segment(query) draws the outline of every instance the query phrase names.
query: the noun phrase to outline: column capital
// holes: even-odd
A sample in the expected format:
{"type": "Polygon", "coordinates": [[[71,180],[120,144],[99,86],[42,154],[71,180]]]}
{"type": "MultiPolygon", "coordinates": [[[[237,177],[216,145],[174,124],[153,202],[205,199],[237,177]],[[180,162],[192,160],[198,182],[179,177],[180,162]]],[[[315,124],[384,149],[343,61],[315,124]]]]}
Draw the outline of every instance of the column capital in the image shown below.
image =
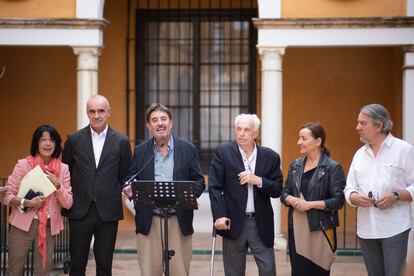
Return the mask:
{"type": "Polygon", "coordinates": [[[414,45],[406,45],[402,46],[402,51],[405,53],[414,53],[414,45]]]}
{"type": "Polygon", "coordinates": [[[405,45],[401,47],[404,54],[404,64],[402,68],[404,70],[410,70],[410,71],[414,70],[414,45],[405,45]]]}
{"type": "Polygon", "coordinates": [[[261,70],[264,71],[281,71],[282,69],[282,56],[284,55],[285,51],[285,47],[281,47],[267,46],[258,45],[257,47],[262,63],[261,70]]]}
{"type": "Polygon", "coordinates": [[[256,46],[261,57],[265,56],[266,55],[284,55],[286,47],[279,47],[262,45],[258,45],[256,46]]]}
{"type": "Polygon", "coordinates": [[[84,47],[78,46],[80,47],[72,47],[74,51],[74,55],[75,53],[78,57],[78,61],[77,68],[79,70],[88,70],[97,71],[98,69],[98,57],[100,56],[101,52],[101,47],[84,47]]]}
{"type": "Polygon", "coordinates": [[[73,49],[75,54],[78,55],[82,53],[88,52],[92,52],[95,55],[99,56],[101,52],[101,47],[82,46],[72,46],[73,49]]]}

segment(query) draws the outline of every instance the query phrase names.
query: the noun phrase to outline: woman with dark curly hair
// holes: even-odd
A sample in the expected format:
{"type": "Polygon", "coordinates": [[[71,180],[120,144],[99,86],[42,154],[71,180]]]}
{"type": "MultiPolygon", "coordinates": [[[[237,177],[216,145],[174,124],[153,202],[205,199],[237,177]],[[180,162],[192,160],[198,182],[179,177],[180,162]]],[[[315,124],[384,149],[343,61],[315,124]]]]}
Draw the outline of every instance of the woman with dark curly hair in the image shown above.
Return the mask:
{"type": "Polygon", "coordinates": [[[31,145],[30,155],[23,159],[18,160],[16,165],[6,184],[6,191],[3,199],[3,203],[12,207],[12,211],[8,221],[11,225],[8,237],[8,251],[9,249],[7,276],[22,276],[27,254],[31,246],[33,241],[35,241],[35,275],[47,275],[51,268],[54,245],[54,236],[58,234],[64,227],[63,220],[61,214],[61,207],[70,208],[73,202],[72,193],[70,183],[70,176],[68,166],[62,163],[59,159],[62,150],[61,143],[61,138],[55,127],[48,125],[41,125],[34,132],[31,145]],[[47,197],[42,195],[38,195],[30,199],[26,198],[21,198],[17,196],[21,182],[25,175],[39,165],[57,190],[47,197]]]}

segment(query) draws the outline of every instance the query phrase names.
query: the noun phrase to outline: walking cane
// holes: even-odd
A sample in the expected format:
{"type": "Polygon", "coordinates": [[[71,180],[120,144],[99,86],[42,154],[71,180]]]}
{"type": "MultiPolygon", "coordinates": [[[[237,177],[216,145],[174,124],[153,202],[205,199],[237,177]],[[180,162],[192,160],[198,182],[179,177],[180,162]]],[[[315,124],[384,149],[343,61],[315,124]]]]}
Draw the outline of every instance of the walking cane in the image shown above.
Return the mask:
{"type": "Polygon", "coordinates": [[[214,266],[215,252],[216,236],[216,229],[214,225],[213,224],[212,238],[212,242],[211,259],[210,272],[210,276],[213,276],[214,274],[214,266]]]}

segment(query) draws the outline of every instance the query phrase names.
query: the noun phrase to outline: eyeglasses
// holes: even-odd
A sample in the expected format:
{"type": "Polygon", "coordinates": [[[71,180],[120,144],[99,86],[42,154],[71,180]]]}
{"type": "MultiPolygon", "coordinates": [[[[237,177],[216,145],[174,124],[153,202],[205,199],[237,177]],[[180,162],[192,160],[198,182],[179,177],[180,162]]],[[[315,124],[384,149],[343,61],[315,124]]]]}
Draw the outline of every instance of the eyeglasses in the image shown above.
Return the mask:
{"type": "Polygon", "coordinates": [[[372,199],[373,203],[373,206],[376,207],[378,206],[375,204],[376,198],[374,196],[372,191],[369,191],[368,193],[368,197],[372,199]]]}
{"type": "Polygon", "coordinates": [[[44,143],[42,144],[49,143],[55,143],[54,139],[52,138],[40,138],[39,143],[44,143]]]}

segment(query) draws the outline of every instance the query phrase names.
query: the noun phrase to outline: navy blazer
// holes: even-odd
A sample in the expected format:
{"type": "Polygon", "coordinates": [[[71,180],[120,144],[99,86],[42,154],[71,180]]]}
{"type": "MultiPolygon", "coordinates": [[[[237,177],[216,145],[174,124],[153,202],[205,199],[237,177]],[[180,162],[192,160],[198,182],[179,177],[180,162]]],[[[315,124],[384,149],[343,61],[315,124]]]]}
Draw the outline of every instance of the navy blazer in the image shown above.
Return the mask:
{"type": "Polygon", "coordinates": [[[73,195],[73,205],[69,210],[63,209],[62,214],[74,219],[80,219],[84,217],[90,208],[93,200],[99,215],[103,221],[111,222],[123,219],[121,188],[121,182],[127,173],[131,159],[131,150],[129,139],[125,136],[108,127],[107,133],[98,166],[97,168],[94,156],[90,125],[76,132],[69,135],[64,147],[62,154],[62,162],[69,165],[71,177],[71,183],[73,195]]]}
{"type": "MultiPolygon", "coordinates": [[[[211,209],[214,221],[219,218],[226,217],[231,220],[231,225],[230,230],[218,230],[217,233],[226,238],[233,240],[237,239],[243,227],[245,212],[247,201],[247,185],[241,185],[238,176],[240,172],[245,171],[243,160],[236,142],[231,142],[220,145],[216,150],[209,172],[209,181],[208,185],[211,204],[211,209]]],[[[255,175],[262,178],[262,188],[254,187],[254,202],[256,219],[259,236],[263,242],[268,247],[273,247],[274,241],[274,218],[270,198],[275,198],[280,196],[282,189],[282,173],[280,169],[280,158],[278,154],[269,148],[263,147],[257,145],[257,153],[255,171],[255,175]]]]}
{"type": "MultiPolygon", "coordinates": [[[[199,165],[197,151],[194,145],[187,141],[173,136],[174,142],[174,158],[173,181],[195,181],[195,188],[197,197],[200,197],[205,188],[205,181],[199,165]]],[[[142,172],[136,176],[135,180],[154,180],[154,162],[153,154],[154,138],[150,138],[135,147],[135,150],[132,163],[128,172],[128,176],[124,179],[127,180],[132,176],[142,169],[142,172]],[[152,159],[145,168],[144,169],[145,164],[151,159],[152,159]]],[[[153,208],[139,208],[135,205],[136,217],[135,215],[136,225],[136,233],[140,233],[146,235],[150,232],[152,222],[153,214],[152,215],[153,208]]],[[[183,235],[190,235],[194,232],[192,224],[193,220],[193,210],[176,209],[177,217],[183,235]]]]}

